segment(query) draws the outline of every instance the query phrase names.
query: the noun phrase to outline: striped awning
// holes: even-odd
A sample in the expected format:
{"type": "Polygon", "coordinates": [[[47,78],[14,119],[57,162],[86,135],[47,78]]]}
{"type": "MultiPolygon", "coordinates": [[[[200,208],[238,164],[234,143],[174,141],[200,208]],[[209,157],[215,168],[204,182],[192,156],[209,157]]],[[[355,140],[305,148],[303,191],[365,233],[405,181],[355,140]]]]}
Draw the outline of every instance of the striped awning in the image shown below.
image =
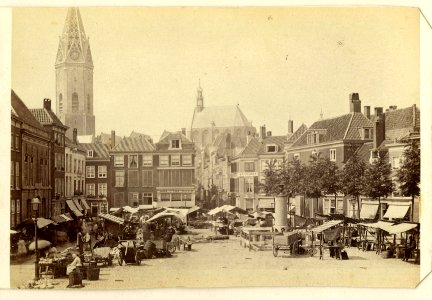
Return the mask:
{"type": "Polygon", "coordinates": [[[378,204],[362,204],[360,215],[360,219],[375,219],[377,214],[378,208],[378,204]]]}
{"type": "Polygon", "coordinates": [[[78,209],[78,210],[83,211],[83,209],[78,200],[79,199],[73,199],[73,201],[75,205],[78,209]]]}
{"type": "Polygon", "coordinates": [[[403,219],[406,215],[410,206],[411,205],[389,205],[389,206],[383,218],[396,219],[403,219]]]}
{"type": "Polygon", "coordinates": [[[78,208],[77,208],[72,200],[66,200],[66,202],[70,210],[78,217],[82,217],[83,215],[78,208]]]}
{"type": "Polygon", "coordinates": [[[81,202],[82,206],[85,208],[83,209],[90,210],[90,206],[88,204],[85,199],[82,199],[81,202]]]}
{"type": "Polygon", "coordinates": [[[325,223],[324,224],[311,229],[311,231],[316,233],[320,233],[337,225],[343,222],[343,220],[332,220],[325,223]]]}
{"type": "Polygon", "coordinates": [[[108,214],[99,214],[98,216],[104,219],[121,225],[125,223],[124,219],[108,214]]]}

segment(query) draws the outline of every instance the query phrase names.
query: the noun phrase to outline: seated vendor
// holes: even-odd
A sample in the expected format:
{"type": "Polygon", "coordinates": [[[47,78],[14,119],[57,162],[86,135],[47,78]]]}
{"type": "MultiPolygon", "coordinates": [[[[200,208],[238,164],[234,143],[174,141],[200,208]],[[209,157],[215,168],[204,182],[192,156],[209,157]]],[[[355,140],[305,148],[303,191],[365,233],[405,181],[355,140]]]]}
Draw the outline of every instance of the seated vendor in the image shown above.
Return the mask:
{"type": "Polygon", "coordinates": [[[57,256],[58,252],[58,251],[55,246],[54,243],[53,246],[52,244],[50,248],[49,246],[49,248],[45,253],[46,258],[55,258],[57,256]]]}
{"type": "Polygon", "coordinates": [[[72,255],[73,261],[69,264],[67,266],[66,274],[68,275],[74,271],[77,267],[82,266],[82,263],[80,258],[77,254],[73,253],[72,255]]]}

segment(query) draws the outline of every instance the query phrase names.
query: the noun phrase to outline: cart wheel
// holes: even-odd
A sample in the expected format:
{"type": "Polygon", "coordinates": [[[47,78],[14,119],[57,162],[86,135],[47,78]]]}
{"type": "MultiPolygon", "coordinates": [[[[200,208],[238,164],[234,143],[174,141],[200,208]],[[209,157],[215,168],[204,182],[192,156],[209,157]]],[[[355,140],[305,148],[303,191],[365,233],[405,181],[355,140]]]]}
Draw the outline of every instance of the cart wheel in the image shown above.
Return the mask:
{"type": "Polygon", "coordinates": [[[135,261],[137,265],[140,265],[141,263],[141,259],[139,254],[137,252],[135,255],[135,261]]]}
{"type": "Polygon", "coordinates": [[[275,246],[273,246],[273,256],[276,257],[278,256],[278,248],[275,246]]]}
{"type": "Polygon", "coordinates": [[[317,249],[315,248],[310,248],[308,251],[308,253],[311,257],[315,255],[316,253],[317,255],[317,249]]]}

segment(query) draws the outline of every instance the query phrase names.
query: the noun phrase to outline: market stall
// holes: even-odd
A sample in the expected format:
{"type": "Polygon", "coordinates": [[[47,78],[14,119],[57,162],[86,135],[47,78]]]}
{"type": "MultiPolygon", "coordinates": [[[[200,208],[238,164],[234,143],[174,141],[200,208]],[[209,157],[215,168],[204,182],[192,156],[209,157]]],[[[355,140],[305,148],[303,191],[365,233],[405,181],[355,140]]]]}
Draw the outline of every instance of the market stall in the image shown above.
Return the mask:
{"type": "MultiPolygon", "coordinates": [[[[320,252],[320,259],[324,259],[324,250],[329,250],[330,254],[335,253],[339,253],[342,247],[341,243],[338,242],[340,238],[341,230],[340,226],[343,222],[343,220],[331,220],[321,225],[311,229],[314,234],[318,235],[320,242],[319,246],[320,252]]],[[[313,242],[313,235],[312,240],[313,242]]],[[[336,256],[337,259],[337,255],[336,256]]]]}

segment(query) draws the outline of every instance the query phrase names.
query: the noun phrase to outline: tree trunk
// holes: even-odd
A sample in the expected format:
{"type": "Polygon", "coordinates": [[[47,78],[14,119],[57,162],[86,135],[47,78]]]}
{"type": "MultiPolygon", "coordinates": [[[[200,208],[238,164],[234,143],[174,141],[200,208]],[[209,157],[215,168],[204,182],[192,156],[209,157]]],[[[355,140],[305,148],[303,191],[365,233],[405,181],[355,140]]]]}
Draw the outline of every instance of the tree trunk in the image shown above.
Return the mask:
{"type": "Polygon", "coordinates": [[[359,220],[360,218],[360,198],[358,195],[356,196],[358,209],[357,210],[357,216],[359,220]]]}
{"type": "Polygon", "coordinates": [[[378,206],[379,216],[379,220],[383,219],[382,218],[381,202],[381,201],[380,197],[378,197],[378,206]]]}

